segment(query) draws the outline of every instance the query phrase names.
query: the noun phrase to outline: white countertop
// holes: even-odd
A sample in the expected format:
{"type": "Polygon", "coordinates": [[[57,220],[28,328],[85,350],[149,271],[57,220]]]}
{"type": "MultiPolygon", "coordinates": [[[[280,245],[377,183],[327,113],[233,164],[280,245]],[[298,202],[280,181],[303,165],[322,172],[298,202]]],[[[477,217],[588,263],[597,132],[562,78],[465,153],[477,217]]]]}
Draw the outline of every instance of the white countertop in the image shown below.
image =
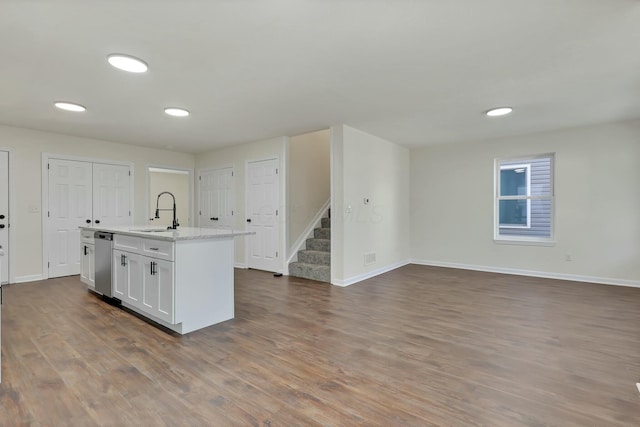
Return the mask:
{"type": "Polygon", "coordinates": [[[255,232],[240,230],[233,230],[228,228],[190,227],[179,227],[175,230],[167,230],[163,227],[143,225],[137,226],[114,226],[110,227],[90,226],[92,227],[81,226],[80,229],[91,231],[102,231],[117,234],[148,238],[151,239],[168,241],[191,240],[209,239],[230,237],[243,236],[255,234],[255,232]]]}

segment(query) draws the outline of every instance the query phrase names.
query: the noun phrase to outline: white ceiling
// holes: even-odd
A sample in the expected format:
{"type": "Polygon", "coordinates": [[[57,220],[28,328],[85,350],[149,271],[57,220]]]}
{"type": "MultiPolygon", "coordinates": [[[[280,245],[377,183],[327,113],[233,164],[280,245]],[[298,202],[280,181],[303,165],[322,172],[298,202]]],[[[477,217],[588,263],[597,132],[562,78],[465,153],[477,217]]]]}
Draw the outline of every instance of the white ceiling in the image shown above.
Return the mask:
{"type": "Polygon", "coordinates": [[[640,2],[636,0],[259,0],[109,0],[1,0],[0,5],[0,123],[60,133],[196,153],[220,146],[317,130],[342,122],[405,146],[491,138],[640,117],[640,2]],[[124,53],[143,58],[151,68],[144,76],[126,73],[110,67],[105,57],[111,53],[124,53]],[[78,115],[53,108],[55,99],[83,103],[89,110],[78,115]],[[510,104],[516,112],[503,118],[485,118],[485,109],[510,104]],[[165,106],[185,107],[193,114],[184,120],[163,114],[165,106]]]}

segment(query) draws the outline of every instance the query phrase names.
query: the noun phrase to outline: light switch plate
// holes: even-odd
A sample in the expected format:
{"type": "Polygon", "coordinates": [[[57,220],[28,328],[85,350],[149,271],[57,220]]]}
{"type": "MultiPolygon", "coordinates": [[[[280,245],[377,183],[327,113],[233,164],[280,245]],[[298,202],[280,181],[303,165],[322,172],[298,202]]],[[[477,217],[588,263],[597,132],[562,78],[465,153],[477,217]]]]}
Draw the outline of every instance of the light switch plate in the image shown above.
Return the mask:
{"type": "Polygon", "coordinates": [[[40,206],[38,205],[29,205],[28,210],[29,213],[39,213],[40,211],[40,206]]]}

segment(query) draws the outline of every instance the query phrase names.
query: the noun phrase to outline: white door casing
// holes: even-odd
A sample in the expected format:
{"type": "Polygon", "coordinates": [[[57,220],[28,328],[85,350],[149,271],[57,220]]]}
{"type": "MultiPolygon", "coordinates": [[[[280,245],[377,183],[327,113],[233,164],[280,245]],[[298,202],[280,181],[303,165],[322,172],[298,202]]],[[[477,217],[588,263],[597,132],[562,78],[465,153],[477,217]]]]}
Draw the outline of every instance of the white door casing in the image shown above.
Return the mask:
{"type": "Polygon", "coordinates": [[[223,168],[203,171],[199,176],[199,226],[214,226],[233,227],[234,223],[235,203],[235,183],[234,170],[231,166],[223,168]]]}
{"type": "Polygon", "coordinates": [[[246,209],[247,230],[257,234],[248,236],[247,240],[248,248],[248,268],[277,272],[281,269],[278,250],[280,245],[279,220],[279,181],[278,170],[279,164],[278,159],[247,162],[246,193],[247,200],[246,209]]]}
{"type": "Polygon", "coordinates": [[[48,173],[49,183],[48,187],[49,203],[47,217],[48,249],[49,277],[57,277],[80,274],[80,226],[86,226],[92,222],[92,164],[86,162],[55,159],[50,159],[48,173]]]}
{"type": "Polygon", "coordinates": [[[6,151],[0,151],[0,263],[1,267],[0,280],[3,283],[8,283],[9,275],[9,222],[10,218],[9,211],[9,153],[6,151]]]}

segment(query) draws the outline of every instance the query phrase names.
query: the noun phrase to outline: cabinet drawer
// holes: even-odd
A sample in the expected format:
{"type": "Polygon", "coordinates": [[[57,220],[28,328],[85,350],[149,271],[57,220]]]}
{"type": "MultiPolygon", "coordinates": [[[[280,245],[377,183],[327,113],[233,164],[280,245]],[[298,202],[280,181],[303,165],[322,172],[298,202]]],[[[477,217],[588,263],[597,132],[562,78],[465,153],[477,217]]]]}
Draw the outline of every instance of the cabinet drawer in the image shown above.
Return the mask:
{"type": "Polygon", "coordinates": [[[81,230],[81,242],[85,243],[94,244],[94,233],[96,232],[89,230],[81,230]]]}
{"type": "Polygon", "coordinates": [[[173,242],[162,241],[158,240],[148,239],[142,239],[142,250],[141,254],[151,257],[161,259],[172,261],[174,260],[174,246],[173,242]]]}
{"type": "Polygon", "coordinates": [[[120,250],[132,252],[140,252],[142,247],[141,242],[142,238],[125,235],[115,234],[114,239],[113,247],[120,250]]]}

